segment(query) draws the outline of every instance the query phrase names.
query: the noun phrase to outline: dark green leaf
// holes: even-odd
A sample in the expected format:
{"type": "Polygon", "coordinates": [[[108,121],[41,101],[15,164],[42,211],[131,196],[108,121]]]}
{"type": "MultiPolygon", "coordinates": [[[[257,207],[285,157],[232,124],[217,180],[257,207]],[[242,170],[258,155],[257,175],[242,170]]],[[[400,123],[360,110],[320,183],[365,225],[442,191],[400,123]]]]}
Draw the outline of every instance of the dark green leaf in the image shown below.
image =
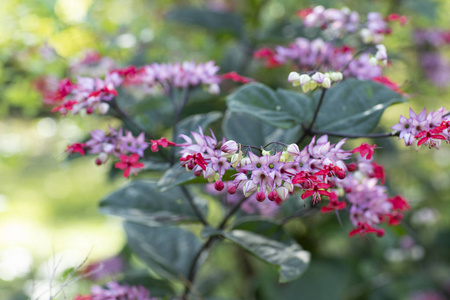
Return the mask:
{"type": "Polygon", "coordinates": [[[277,241],[268,238],[258,234],[243,230],[231,230],[233,231],[222,233],[225,237],[242,247],[257,257],[270,264],[278,266],[280,273],[279,282],[284,283],[294,280],[299,277],[306,269],[310,260],[310,252],[303,250],[297,243],[291,243],[290,245],[277,241]]]}
{"type": "Polygon", "coordinates": [[[188,24],[196,25],[215,32],[226,32],[231,33],[238,37],[242,35],[243,31],[243,24],[242,20],[238,15],[231,13],[214,11],[206,9],[184,7],[174,9],[166,15],[167,19],[188,24]]]}
{"type": "MultiPolygon", "coordinates": [[[[325,130],[342,133],[355,134],[363,134],[371,132],[377,125],[382,114],[387,107],[393,104],[406,101],[401,95],[381,84],[371,81],[352,79],[348,79],[336,85],[326,92],[322,105],[313,128],[319,130],[325,130]]],[[[314,96],[317,102],[322,92],[316,92],[314,96]]]]}
{"type": "Polygon", "coordinates": [[[189,271],[190,266],[196,254],[201,247],[201,243],[194,234],[178,227],[150,227],[136,223],[126,222],[124,227],[126,232],[129,244],[134,253],[150,267],[155,273],[164,278],[177,281],[185,281],[189,271]]]}
{"type": "Polygon", "coordinates": [[[300,124],[311,122],[314,110],[314,104],[312,100],[303,94],[281,89],[275,91],[268,87],[260,83],[254,83],[245,85],[232,94],[227,97],[227,105],[230,111],[235,112],[239,112],[248,114],[256,118],[273,126],[288,129],[300,124]]]}
{"type": "MultiPolygon", "coordinates": [[[[176,130],[177,134],[184,134],[192,137],[190,132],[198,132],[200,127],[205,131],[210,124],[216,121],[221,118],[223,114],[220,112],[213,112],[215,111],[204,114],[199,114],[190,116],[180,121],[177,125],[176,130]]],[[[186,141],[178,137],[177,136],[176,143],[182,143],[186,141]]]]}
{"type": "MultiPolygon", "coordinates": [[[[161,192],[157,187],[155,182],[134,180],[125,187],[114,192],[101,201],[100,206],[101,212],[119,216],[131,221],[137,222],[151,226],[157,226],[190,221],[198,221],[196,214],[186,200],[184,195],[178,188],[173,189],[169,192],[161,192]]],[[[205,216],[207,212],[207,203],[198,197],[194,197],[195,204],[205,216]]]]}
{"type": "Polygon", "coordinates": [[[277,141],[285,143],[292,143],[298,140],[302,132],[302,127],[299,125],[287,130],[272,126],[256,118],[245,113],[227,111],[222,124],[223,132],[226,138],[234,140],[239,143],[256,146],[257,147],[264,146],[270,142],[277,141]]]}

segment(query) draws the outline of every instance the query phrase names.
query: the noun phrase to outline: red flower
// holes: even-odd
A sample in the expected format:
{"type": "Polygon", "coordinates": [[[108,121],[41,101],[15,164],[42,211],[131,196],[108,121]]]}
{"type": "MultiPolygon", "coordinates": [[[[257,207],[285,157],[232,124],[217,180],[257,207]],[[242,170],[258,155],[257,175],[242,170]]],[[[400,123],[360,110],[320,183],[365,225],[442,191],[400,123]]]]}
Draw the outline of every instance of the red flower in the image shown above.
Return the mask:
{"type": "Polygon", "coordinates": [[[392,13],[394,14],[390,14],[387,18],[386,16],[386,21],[398,21],[402,26],[406,24],[408,20],[408,17],[403,15],[400,15],[396,13],[392,13]]]}
{"type": "Polygon", "coordinates": [[[435,139],[443,140],[447,139],[443,136],[438,134],[434,134],[433,128],[432,130],[426,131],[422,131],[414,137],[417,139],[421,138],[420,139],[417,144],[419,146],[431,139],[435,139]]]}
{"type": "Polygon", "coordinates": [[[376,163],[377,162],[372,162],[373,169],[373,173],[369,177],[376,178],[380,179],[380,183],[383,184],[385,183],[385,179],[384,168],[383,166],[376,163]]]}
{"type": "Polygon", "coordinates": [[[390,80],[388,77],[384,76],[379,76],[381,77],[376,77],[372,78],[372,80],[383,85],[396,92],[402,95],[405,95],[405,92],[401,90],[398,84],[390,80]]]}
{"type": "Polygon", "coordinates": [[[313,12],[313,8],[311,7],[312,8],[308,8],[302,9],[297,11],[296,14],[297,16],[303,19],[307,17],[309,14],[313,12]]]}
{"type": "Polygon", "coordinates": [[[324,213],[330,212],[332,211],[344,209],[346,207],[346,203],[345,201],[341,202],[339,202],[338,197],[335,193],[330,193],[328,206],[322,206],[321,208],[321,212],[324,213]]]}
{"type": "Polygon", "coordinates": [[[74,300],[92,300],[92,296],[90,295],[80,296],[82,295],[79,295],[75,296],[74,300]]]}
{"type": "Polygon", "coordinates": [[[168,146],[176,146],[176,143],[171,142],[166,139],[167,138],[162,137],[161,139],[157,140],[150,140],[152,144],[151,148],[152,152],[158,152],[158,146],[163,146],[161,147],[165,148],[168,146]]]}
{"type": "Polygon", "coordinates": [[[336,176],[340,179],[344,179],[346,175],[344,171],[340,168],[331,164],[329,165],[325,165],[322,170],[319,171],[314,174],[315,175],[322,175],[324,181],[327,176],[329,177],[336,176]]]}
{"type": "Polygon", "coordinates": [[[68,109],[69,111],[72,110],[74,105],[78,103],[78,101],[69,100],[67,102],[57,106],[52,109],[52,112],[57,112],[57,110],[60,114],[64,115],[67,113],[68,109]]]}
{"type": "Polygon", "coordinates": [[[371,233],[375,233],[378,235],[376,236],[382,237],[384,234],[384,230],[382,229],[377,229],[372,227],[367,223],[358,223],[358,227],[354,229],[349,233],[349,237],[351,237],[358,234],[361,236],[363,236],[366,234],[371,233]]]}
{"type": "Polygon", "coordinates": [[[197,153],[193,155],[188,155],[184,157],[181,157],[180,160],[181,161],[183,166],[187,165],[188,169],[192,170],[196,165],[200,166],[202,169],[206,171],[206,167],[207,163],[206,162],[201,154],[202,153],[197,153]]]}
{"type": "Polygon", "coordinates": [[[85,154],[85,150],[86,144],[84,143],[73,143],[75,144],[68,145],[65,151],[70,153],[68,154],[71,155],[74,153],[78,153],[82,155],[83,157],[85,154]]]}
{"type": "Polygon", "coordinates": [[[410,208],[410,206],[408,202],[399,195],[397,195],[394,197],[387,200],[392,203],[393,207],[394,210],[398,210],[402,211],[409,210],[410,208]]]}
{"type": "Polygon", "coordinates": [[[362,143],[360,146],[353,149],[352,153],[355,153],[360,152],[360,153],[363,158],[365,155],[367,160],[371,159],[373,154],[374,154],[374,149],[377,145],[376,144],[372,145],[370,145],[366,143],[362,143]]]}
{"type": "Polygon", "coordinates": [[[115,163],[115,167],[119,169],[124,169],[123,177],[128,178],[130,174],[130,172],[134,174],[138,173],[137,172],[137,169],[145,167],[144,166],[144,164],[138,162],[139,158],[139,154],[133,153],[135,154],[131,154],[128,158],[128,156],[121,154],[120,156],[120,160],[122,161],[115,163]]]}
{"type": "Polygon", "coordinates": [[[115,96],[118,96],[118,94],[116,90],[114,89],[110,89],[106,87],[103,87],[102,89],[91,92],[88,96],[89,97],[97,97],[101,94],[103,93],[106,94],[111,94],[115,96]]]}
{"type": "Polygon", "coordinates": [[[277,67],[281,65],[275,58],[274,55],[275,55],[275,51],[269,48],[262,48],[254,52],[253,57],[256,58],[261,58],[266,60],[266,67],[269,68],[277,67]]]}
{"type": "Polygon", "coordinates": [[[233,72],[226,73],[221,75],[221,78],[224,79],[229,79],[235,82],[240,82],[244,84],[255,81],[251,78],[242,76],[237,73],[233,71],[233,72]]]}
{"type": "Polygon", "coordinates": [[[313,204],[317,203],[317,202],[321,201],[321,196],[319,195],[322,195],[330,197],[331,195],[332,194],[324,189],[326,189],[330,187],[331,186],[325,183],[317,183],[310,189],[305,191],[301,196],[302,199],[304,199],[310,196],[313,196],[313,204]]]}

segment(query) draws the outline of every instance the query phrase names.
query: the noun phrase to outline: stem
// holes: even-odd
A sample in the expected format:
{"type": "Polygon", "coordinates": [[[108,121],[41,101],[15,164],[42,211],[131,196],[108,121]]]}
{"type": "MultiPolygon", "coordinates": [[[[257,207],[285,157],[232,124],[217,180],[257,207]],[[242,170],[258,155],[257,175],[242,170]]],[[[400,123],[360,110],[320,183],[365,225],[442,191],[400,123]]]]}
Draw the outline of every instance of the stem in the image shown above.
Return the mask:
{"type": "Polygon", "coordinates": [[[188,282],[191,284],[187,284],[184,291],[181,299],[183,300],[187,300],[188,299],[188,295],[193,285],[196,275],[196,268],[198,261],[203,253],[205,251],[209,249],[212,244],[217,238],[218,237],[210,237],[202,246],[196,254],[192,262],[188,272],[188,278],[187,276],[188,282]]]}
{"type": "MultiPolygon", "coordinates": [[[[174,97],[173,90],[172,88],[170,89],[171,93],[170,92],[170,97],[174,106],[174,119],[173,128],[172,141],[175,142],[177,137],[177,125],[179,121],[181,114],[181,113],[187,102],[188,101],[191,89],[189,87],[184,90],[184,94],[180,104],[178,107],[174,97]]],[[[175,153],[174,148],[171,149],[170,158],[170,163],[173,165],[175,157],[175,153]]]]}
{"type": "Polygon", "coordinates": [[[234,207],[232,207],[224,217],[218,228],[221,229],[223,229],[225,226],[227,222],[231,217],[241,206],[248,198],[245,198],[245,197],[239,201],[234,207]]]}
{"type": "Polygon", "coordinates": [[[385,133],[365,134],[351,134],[335,132],[328,131],[314,130],[310,130],[311,135],[312,134],[326,134],[330,136],[342,137],[353,138],[381,138],[388,137],[397,136],[400,134],[395,132],[385,133]]]}
{"type": "Polygon", "coordinates": [[[322,88],[322,92],[320,97],[319,102],[314,113],[313,119],[312,120],[308,127],[305,130],[304,128],[304,132],[300,138],[297,142],[297,144],[300,144],[306,137],[306,136],[311,134],[311,129],[313,126],[316,120],[320,109],[326,92],[327,90],[326,88],[322,88]]]}
{"type": "Polygon", "coordinates": [[[208,223],[196,205],[195,206],[194,200],[192,196],[189,192],[187,188],[185,186],[181,185],[180,187],[182,191],[186,196],[188,200],[189,203],[197,216],[202,224],[206,226],[210,225],[208,223]]]}
{"type": "Polygon", "coordinates": [[[314,214],[319,210],[314,207],[310,208],[301,210],[281,220],[279,223],[280,226],[284,225],[286,223],[292,219],[299,217],[304,217],[309,216],[314,214]]]}
{"type": "MultiPolygon", "coordinates": [[[[187,279],[190,284],[186,285],[184,292],[182,296],[182,300],[188,300],[188,295],[193,285],[193,281],[195,280],[196,272],[196,266],[203,252],[209,249],[212,244],[215,240],[219,238],[218,236],[213,236],[208,239],[199,250],[193,260],[189,269],[188,275],[187,279]]],[[[248,198],[244,198],[232,208],[230,210],[223,218],[218,228],[219,229],[223,229],[230,218],[248,198]]]]}
{"type": "MultiPolygon", "coordinates": [[[[115,99],[110,100],[108,103],[113,110],[118,114],[118,116],[121,120],[125,122],[126,121],[133,125],[136,129],[142,132],[144,132],[144,134],[148,140],[154,139],[147,131],[132,118],[124,111],[119,107],[115,99]]],[[[158,151],[159,155],[165,160],[169,163],[169,159],[165,153],[161,151],[158,151]]]]}

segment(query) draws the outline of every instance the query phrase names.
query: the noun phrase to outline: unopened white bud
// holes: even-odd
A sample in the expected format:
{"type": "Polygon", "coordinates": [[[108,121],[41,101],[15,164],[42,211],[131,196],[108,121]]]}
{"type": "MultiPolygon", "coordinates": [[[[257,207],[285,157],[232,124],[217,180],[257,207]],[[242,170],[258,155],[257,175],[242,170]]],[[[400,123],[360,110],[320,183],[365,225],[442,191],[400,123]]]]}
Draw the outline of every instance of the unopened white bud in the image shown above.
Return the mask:
{"type": "Polygon", "coordinates": [[[276,191],[280,199],[283,199],[281,200],[285,201],[289,194],[289,192],[287,188],[283,187],[280,187],[276,189],[276,191]]]}
{"type": "Polygon", "coordinates": [[[110,107],[108,103],[103,102],[98,105],[98,109],[99,113],[103,115],[107,113],[110,107]]]}
{"type": "Polygon", "coordinates": [[[331,86],[331,82],[330,78],[324,78],[322,85],[323,87],[329,89],[331,86]]]}
{"type": "Polygon", "coordinates": [[[297,86],[301,84],[300,81],[300,74],[296,72],[291,72],[288,77],[288,82],[292,83],[294,85],[292,86],[297,86]]]}
{"type": "Polygon", "coordinates": [[[238,145],[235,141],[231,140],[229,140],[221,146],[221,151],[229,155],[231,155],[235,154],[238,150],[239,149],[238,145]]]}
{"type": "Polygon", "coordinates": [[[297,144],[290,144],[287,148],[287,153],[292,156],[296,156],[300,155],[300,151],[297,144]]]}

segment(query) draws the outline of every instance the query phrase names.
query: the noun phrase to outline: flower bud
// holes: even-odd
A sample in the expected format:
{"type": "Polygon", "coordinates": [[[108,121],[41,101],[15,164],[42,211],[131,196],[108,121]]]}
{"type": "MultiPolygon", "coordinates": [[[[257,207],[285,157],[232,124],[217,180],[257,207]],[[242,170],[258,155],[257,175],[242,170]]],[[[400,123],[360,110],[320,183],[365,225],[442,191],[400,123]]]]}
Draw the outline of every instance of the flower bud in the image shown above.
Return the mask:
{"type": "Polygon", "coordinates": [[[298,156],[300,155],[300,151],[297,144],[291,144],[289,145],[288,145],[287,149],[287,153],[291,156],[298,156]]]}
{"type": "Polygon", "coordinates": [[[204,178],[209,179],[207,178],[212,178],[216,175],[216,171],[210,167],[207,167],[204,175],[204,178]]]}
{"type": "Polygon", "coordinates": [[[266,197],[265,193],[260,191],[260,193],[259,191],[256,195],[256,200],[260,202],[263,202],[264,201],[266,197]]]}
{"type": "Polygon", "coordinates": [[[257,187],[258,186],[251,181],[252,180],[248,180],[244,185],[243,190],[245,197],[247,197],[251,195],[252,193],[256,191],[257,187]]]}
{"type": "Polygon", "coordinates": [[[208,89],[208,92],[212,94],[219,94],[220,92],[220,88],[218,84],[211,84],[208,89]]]}
{"type": "Polygon", "coordinates": [[[233,185],[231,185],[228,189],[228,193],[231,194],[235,194],[236,192],[236,187],[233,185]]]}
{"type": "Polygon", "coordinates": [[[203,171],[202,169],[198,169],[194,171],[194,175],[197,177],[200,177],[198,176],[202,175],[203,171]]]}
{"type": "Polygon", "coordinates": [[[276,200],[278,196],[276,191],[274,190],[273,189],[270,193],[269,191],[268,198],[270,201],[274,201],[276,200]]]}
{"type": "Polygon", "coordinates": [[[238,144],[234,141],[233,140],[229,140],[221,146],[221,151],[222,151],[227,154],[231,155],[235,154],[238,150],[238,144]]]}
{"type": "Polygon", "coordinates": [[[309,83],[310,81],[311,83],[311,78],[310,76],[306,74],[302,74],[299,79],[300,85],[303,86],[309,83]]]}
{"type": "Polygon", "coordinates": [[[108,103],[103,102],[99,104],[98,109],[99,113],[103,115],[107,113],[109,109],[109,107],[110,107],[108,103]]]}
{"type": "Polygon", "coordinates": [[[350,163],[346,165],[347,168],[349,172],[353,172],[355,171],[357,167],[355,163],[350,163]]]}
{"type": "Polygon", "coordinates": [[[333,81],[341,81],[343,78],[343,74],[340,72],[331,72],[330,75],[330,79],[333,81]]]}
{"type": "Polygon", "coordinates": [[[322,85],[323,87],[329,89],[331,86],[331,82],[330,78],[324,78],[322,85]]]}
{"type": "Polygon", "coordinates": [[[296,72],[291,72],[288,77],[288,82],[292,83],[294,87],[295,86],[299,86],[301,84],[300,79],[300,74],[296,72]]]}
{"type": "Polygon", "coordinates": [[[322,84],[325,78],[324,74],[320,72],[316,72],[311,78],[314,82],[318,84],[322,84]]]}
{"type": "Polygon", "coordinates": [[[294,191],[294,185],[290,183],[286,182],[285,181],[283,185],[286,189],[287,187],[288,192],[291,193],[294,191]]]}
{"type": "Polygon", "coordinates": [[[285,201],[287,197],[289,194],[289,192],[287,188],[285,187],[280,187],[276,189],[277,194],[280,199],[284,201],[285,201]]]}
{"type": "Polygon", "coordinates": [[[216,181],[214,184],[214,188],[218,191],[222,191],[224,188],[224,183],[221,181],[216,181]]]}

